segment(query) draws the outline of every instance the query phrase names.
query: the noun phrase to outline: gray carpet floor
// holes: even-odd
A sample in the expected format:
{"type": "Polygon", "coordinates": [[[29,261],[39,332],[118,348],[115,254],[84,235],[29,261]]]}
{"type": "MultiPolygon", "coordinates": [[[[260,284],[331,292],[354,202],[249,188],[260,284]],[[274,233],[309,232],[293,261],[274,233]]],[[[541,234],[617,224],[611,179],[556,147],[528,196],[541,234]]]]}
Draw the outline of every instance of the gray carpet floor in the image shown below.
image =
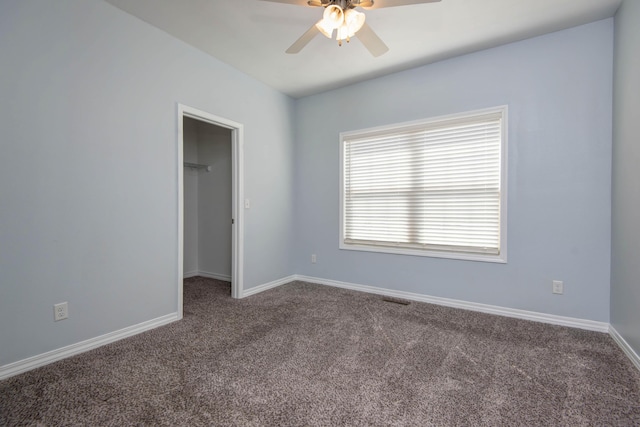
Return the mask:
{"type": "Polygon", "coordinates": [[[229,283],[195,277],[184,282],[185,319],[0,382],[0,425],[61,425],[280,426],[331,426],[568,425],[640,425],[640,374],[607,334],[529,322],[416,302],[406,306],[383,301],[377,296],[297,281],[242,300],[231,300],[229,283]]]}

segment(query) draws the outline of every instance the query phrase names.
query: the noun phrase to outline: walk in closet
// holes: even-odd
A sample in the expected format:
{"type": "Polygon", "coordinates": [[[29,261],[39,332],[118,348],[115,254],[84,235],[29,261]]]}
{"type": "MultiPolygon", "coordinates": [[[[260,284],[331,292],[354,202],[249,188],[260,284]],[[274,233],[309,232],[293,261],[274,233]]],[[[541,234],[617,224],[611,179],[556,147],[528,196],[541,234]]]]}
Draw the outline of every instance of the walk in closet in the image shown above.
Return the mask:
{"type": "Polygon", "coordinates": [[[200,276],[211,277],[227,281],[231,281],[232,261],[232,155],[231,130],[208,123],[185,117],[183,125],[184,183],[184,277],[200,276]]]}

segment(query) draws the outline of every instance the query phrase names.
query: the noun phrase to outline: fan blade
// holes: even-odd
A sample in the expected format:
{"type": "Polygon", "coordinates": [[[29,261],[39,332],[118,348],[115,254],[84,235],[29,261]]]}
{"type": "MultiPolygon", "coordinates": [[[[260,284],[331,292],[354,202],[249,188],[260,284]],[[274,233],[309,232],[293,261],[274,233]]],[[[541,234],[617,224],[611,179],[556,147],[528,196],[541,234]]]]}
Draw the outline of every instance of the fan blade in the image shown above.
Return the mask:
{"type": "Polygon", "coordinates": [[[352,4],[362,7],[369,10],[383,8],[388,7],[405,6],[410,5],[430,3],[440,2],[442,0],[359,0],[356,5],[352,0],[352,4]]]}
{"type": "Polygon", "coordinates": [[[376,57],[380,56],[388,51],[390,49],[388,47],[371,28],[366,22],[362,27],[356,34],[357,37],[375,58],[376,57]]]}
{"type": "Polygon", "coordinates": [[[306,6],[321,7],[325,6],[329,4],[329,0],[260,0],[262,1],[288,4],[302,6],[306,6]]]}
{"type": "Polygon", "coordinates": [[[351,4],[356,7],[358,7],[371,8],[373,5],[373,0],[352,0],[351,4]]]}
{"type": "Polygon", "coordinates": [[[261,1],[278,3],[282,3],[294,5],[303,6],[308,6],[307,1],[308,0],[261,0],[261,1]]]}
{"type": "Polygon", "coordinates": [[[291,54],[295,54],[301,51],[316,35],[320,33],[315,24],[308,30],[295,42],[286,50],[286,53],[291,54]]]}

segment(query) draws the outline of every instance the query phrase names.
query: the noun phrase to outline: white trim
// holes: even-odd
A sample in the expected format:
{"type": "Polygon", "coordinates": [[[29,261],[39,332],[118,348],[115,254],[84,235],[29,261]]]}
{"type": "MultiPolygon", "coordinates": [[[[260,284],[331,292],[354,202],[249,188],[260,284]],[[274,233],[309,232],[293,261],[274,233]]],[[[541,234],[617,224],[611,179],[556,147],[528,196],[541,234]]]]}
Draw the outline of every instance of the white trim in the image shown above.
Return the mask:
{"type": "Polygon", "coordinates": [[[183,319],[183,295],[184,263],[184,165],[184,141],[183,134],[184,130],[183,121],[183,109],[182,105],[178,104],[177,121],[177,177],[178,181],[177,186],[177,238],[178,242],[177,255],[177,311],[178,319],[183,319]]]}
{"type": "Polygon", "coordinates": [[[197,271],[194,271],[183,273],[183,279],[185,279],[198,276],[200,275],[200,272],[196,270],[197,271]]]}
{"type": "Polygon", "coordinates": [[[640,357],[628,343],[617,331],[611,324],[609,327],[609,334],[618,345],[624,352],[635,366],[640,371],[640,357]]]}
{"type": "Polygon", "coordinates": [[[232,275],[231,279],[232,287],[232,298],[241,298],[243,293],[244,239],[244,134],[244,126],[239,123],[229,121],[225,121],[226,125],[232,127],[232,217],[234,221],[232,240],[232,275]]]}
{"type": "Polygon", "coordinates": [[[193,271],[184,273],[183,276],[184,279],[201,276],[199,277],[211,278],[224,281],[231,282],[233,277],[230,275],[203,271],[195,270],[193,271]]]}
{"type": "Polygon", "coordinates": [[[179,320],[177,312],[166,315],[112,332],[77,343],[11,363],[0,367],[0,380],[46,365],[120,340],[167,324],[179,320]]]}
{"type": "MultiPolygon", "coordinates": [[[[295,281],[302,281],[374,294],[389,296],[416,301],[521,319],[600,332],[608,332],[612,338],[630,359],[636,368],[640,369],[640,357],[612,325],[607,323],[522,310],[469,302],[414,293],[313,277],[296,274],[248,289],[243,293],[242,298],[251,296],[276,287],[295,281]]],[[[176,312],[77,343],[5,365],[0,367],[0,380],[8,378],[102,346],[171,323],[180,319],[176,312]]],[[[195,272],[194,276],[208,274],[213,277],[213,273],[195,272]]]]}
{"type": "Polygon", "coordinates": [[[248,289],[243,293],[242,298],[254,295],[262,292],[297,280],[297,275],[293,275],[283,278],[279,279],[248,289]]]}
{"type": "Polygon", "coordinates": [[[429,250],[402,248],[398,248],[387,246],[380,246],[357,244],[351,244],[342,243],[338,249],[344,250],[370,252],[416,256],[457,260],[506,264],[506,257],[500,257],[500,255],[488,255],[476,253],[452,252],[429,250]]]}
{"type": "Polygon", "coordinates": [[[224,281],[231,282],[233,278],[229,275],[222,274],[209,272],[202,271],[198,271],[196,275],[197,276],[199,276],[207,278],[211,278],[224,281]]]}
{"type": "Polygon", "coordinates": [[[184,245],[184,178],[183,163],[184,159],[183,120],[185,116],[231,130],[232,156],[232,216],[233,220],[232,235],[232,275],[230,279],[233,298],[241,298],[243,293],[243,270],[244,260],[243,256],[244,238],[244,211],[242,203],[244,196],[244,126],[240,123],[223,118],[201,110],[178,103],[177,122],[177,155],[178,161],[177,165],[178,177],[177,191],[178,195],[178,219],[177,223],[178,243],[177,264],[178,318],[181,319],[183,315],[183,280],[184,276],[183,267],[184,245]]]}
{"type": "Polygon", "coordinates": [[[437,297],[414,293],[350,283],[305,276],[296,275],[295,280],[310,282],[341,288],[417,301],[497,315],[539,322],[582,329],[601,332],[609,332],[609,323],[576,318],[548,314],[477,303],[447,298],[437,297]]]}

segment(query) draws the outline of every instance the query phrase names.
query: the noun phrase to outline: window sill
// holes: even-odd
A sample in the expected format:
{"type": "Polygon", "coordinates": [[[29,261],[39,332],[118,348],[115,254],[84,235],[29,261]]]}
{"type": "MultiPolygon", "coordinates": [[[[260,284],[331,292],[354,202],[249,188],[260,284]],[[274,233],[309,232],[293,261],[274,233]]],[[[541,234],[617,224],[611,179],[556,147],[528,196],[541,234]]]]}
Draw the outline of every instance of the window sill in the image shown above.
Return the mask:
{"type": "Polygon", "coordinates": [[[339,243],[339,250],[348,250],[369,252],[384,253],[398,255],[420,256],[425,257],[481,262],[485,262],[506,264],[507,260],[505,250],[499,255],[455,252],[425,250],[401,248],[396,248],[385,246],[375,246],[339,243]]]}

